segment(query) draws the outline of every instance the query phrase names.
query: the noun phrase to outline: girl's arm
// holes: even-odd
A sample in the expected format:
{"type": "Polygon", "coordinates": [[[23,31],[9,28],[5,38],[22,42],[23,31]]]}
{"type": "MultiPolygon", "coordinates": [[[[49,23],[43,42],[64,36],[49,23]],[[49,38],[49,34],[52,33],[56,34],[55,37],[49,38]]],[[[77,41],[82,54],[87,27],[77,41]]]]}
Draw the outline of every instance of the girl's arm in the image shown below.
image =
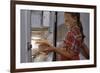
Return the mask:
{"type": "Polygon", "coordinates": [[[73,54],[75,53],[67,51],[66,52],[66,48],[63,48],[63,50],[59,49],[55,49],[54,51],[59,54],[63,56],[68,59],[72,59],[73,58],[73,54]]]}
{"type": "Polygon", "coordinates": [[[55,48],[55,47],[50,47],[50,48],[48,48],[47,50],[49,49],[50,51],[52,50],[53,52],[56,52],[57,54],[60,54],[61,56],[64,56],[65,58],[67,58],[67,59],[72,59],[74,54],[75,55],[75,53],[73,51],[67,51],[66,48],[55,48]],[[51,50],[50,49],[51,49],[51,50]]]}

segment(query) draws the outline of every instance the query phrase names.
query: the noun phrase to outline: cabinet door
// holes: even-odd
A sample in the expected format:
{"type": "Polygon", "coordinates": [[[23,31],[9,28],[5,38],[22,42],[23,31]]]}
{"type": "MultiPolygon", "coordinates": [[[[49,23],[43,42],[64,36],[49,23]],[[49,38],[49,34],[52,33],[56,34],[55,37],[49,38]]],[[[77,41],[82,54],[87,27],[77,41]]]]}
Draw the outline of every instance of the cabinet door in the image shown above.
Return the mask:
{"type": "Polygon", "coordinates": [[[31,51],[30,47],[31,41],[31,36],[30,25],[31,27],[30,22],[30,11],[26,10],[21,10],[21,29],[20,27],[21,31],[19,32],[21,32],[20,36],[21,34],[20,38],[21,36],[21,42],[20,40],[21,44],[21,60],[22,64],[24,62],[30,62],[31,60],[31,51]]]}
{"type": "MultiPolygon", "coordinates": [[[[56,18],[55,12],[51,11],[53,12],[49,11],[45,11],[29,10],[21,10],[21,35],[20,33],[21,37],[21,61],[22,63],[27,62],[32,62],[34,61],[32,57],[34,51],[32,50],[34,49],[38,49],[39,46],[36,44],[34,43],[39,39],[49,41],[47,42],[53,46],[55,46],[56,41],[55,40],[56,36],[55,32],[56,28],[55,30],[56,21],[55,16],[56,18]]],[[[49,57],[45,60],[48,61],[52,61],[53,59],[53,53],[49,53],[48,56],[49,57]]]]}

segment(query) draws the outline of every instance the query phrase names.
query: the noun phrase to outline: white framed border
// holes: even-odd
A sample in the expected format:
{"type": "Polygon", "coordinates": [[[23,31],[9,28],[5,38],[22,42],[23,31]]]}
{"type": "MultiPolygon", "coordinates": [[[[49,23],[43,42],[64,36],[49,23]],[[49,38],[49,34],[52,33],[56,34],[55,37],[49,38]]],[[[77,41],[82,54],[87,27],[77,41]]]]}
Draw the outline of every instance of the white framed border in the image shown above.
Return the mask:
{"type": "Polygon", "coordinates": [[[16,26],[16,44],[15,44],[17,49],[15,49],[16,53],[16,69],[31,68],[38,68],[49,67],[53,67],[57,66],[55,67],[64,66],[69,66],[84,65],[89,65],[94,64],[94,9],[79,8],[69,7],[59,7],[45,6],[41,6],[37,5],[39,6],[35,5],[26,5],[16,4],[16,10],[15,15],[16,13],[15,17],[16,15],[16,22],[14,23],[18,24],[16,26]],[[90,37],[91,35],[90,40],[90,58],[89,60],[85,60],[71,61],[62,61],[56,62],[58,61],[54,62],[41,62],[35,63],[37,62],[33,63],[20,63],[20,15],[21,17],[20,13],[21,9],[30,10],[42,10],[57,11],[70,12],[74,12],[89,13],[90,15],[90,37]]]}

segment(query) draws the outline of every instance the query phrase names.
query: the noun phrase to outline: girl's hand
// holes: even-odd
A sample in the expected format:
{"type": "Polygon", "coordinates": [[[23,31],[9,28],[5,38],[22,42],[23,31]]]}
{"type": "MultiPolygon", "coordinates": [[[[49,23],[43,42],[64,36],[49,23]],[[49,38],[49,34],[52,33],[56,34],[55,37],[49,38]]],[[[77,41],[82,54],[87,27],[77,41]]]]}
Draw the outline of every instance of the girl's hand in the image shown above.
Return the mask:
{"type": "Polygon", "coordinates": [[[53,52],[55,49],[52,47],[48,47],[46,48],[42,51],[47,52],[50,53],[48,52],[53,52]]]}

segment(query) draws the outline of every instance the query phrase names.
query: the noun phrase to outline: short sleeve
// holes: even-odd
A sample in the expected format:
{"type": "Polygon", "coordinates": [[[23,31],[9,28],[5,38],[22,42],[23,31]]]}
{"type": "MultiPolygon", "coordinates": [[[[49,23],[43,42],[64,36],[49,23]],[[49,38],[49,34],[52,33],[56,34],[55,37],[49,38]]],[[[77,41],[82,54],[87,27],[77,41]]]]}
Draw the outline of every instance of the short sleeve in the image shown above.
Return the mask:
{"type": "Polygon", "coordinates": [[[73,35],[72,32],[68,32],[67,35],[67,36],[64,41],[64,44],[66,44],[66,48],[68,49],[72,49],[73,47],[74,42],[75,44],[75,40],[73,35]]]}
{"type": "Polygon", "coordinates": [[[74,28],[74,29],[67,33],[67,36],[64,42],[66,44],[66,48],[69,49],[73,50],[74,52],[79,53],[82,40],[82,36],[80,32],[79,28],[74,28]]]}

